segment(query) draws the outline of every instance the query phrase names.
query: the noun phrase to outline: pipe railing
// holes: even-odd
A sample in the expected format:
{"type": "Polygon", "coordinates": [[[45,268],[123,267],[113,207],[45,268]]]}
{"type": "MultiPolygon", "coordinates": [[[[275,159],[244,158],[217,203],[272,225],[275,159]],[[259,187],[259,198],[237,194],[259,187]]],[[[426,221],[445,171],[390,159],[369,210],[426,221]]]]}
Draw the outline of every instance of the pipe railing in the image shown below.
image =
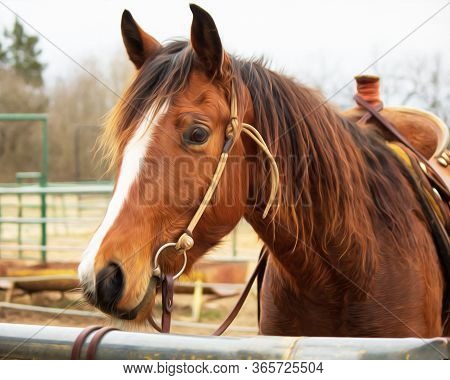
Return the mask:
{"type": "MultiPolygon", "coordinates": [[[[342,338],[258,336],[254,337],[204,337],[181,335],[153,334],[112,331],[103,338],[97,349],[97,359],[237,359],[268,359],[272,360],[289,359],[303,360],[334,359],[449,359],[449,338],[420,339],[416,338],[395,339],[391,338],[342,338]]],[[[81,328],[7,324],[0,324],[0,358],[9,359],[69,359],[74,341],[82,330],[81,328]]],[[[83,348],[82,357],[85,357],[89,338],[83,348]]]]}
{"type": "MultiPolygon", "coordinates": [[[[98,183],[80,184],[76,185],[72,184],[49,184],[46,183],[38,185],[8,186],[0,186],[0,196],[17,196],[19,201],[19,213],[18,217],[6,217],[1,214],[1,200],[0,203],[0,241],[4,240],[2,237],[2,232],[1,228],[2,224],[15,224],[19,226],[19,245],[21,245],[21,228],[22,224],[33,224],[40,225],[40,245],[45,248],[48,242],[47,227],[48,223],[62,223],[66,225],[69,223],[80,224],[84,222],[81,218],[48,218],[48,208],[47,197],[50,195],[105,195],[109,196],[114,186],[110,183],[98,183]],[[40,197],[39,207],[40,209],[40,217],[28,218],[23,217],[21,204],[23,195],[34,195],[40,197]]],[[[41,249],[41,261],[46,263],[47,257],[47,249],[41,249]]],[[[99,218],[89,218],[88,222],[95,223],[99,218]]]]}

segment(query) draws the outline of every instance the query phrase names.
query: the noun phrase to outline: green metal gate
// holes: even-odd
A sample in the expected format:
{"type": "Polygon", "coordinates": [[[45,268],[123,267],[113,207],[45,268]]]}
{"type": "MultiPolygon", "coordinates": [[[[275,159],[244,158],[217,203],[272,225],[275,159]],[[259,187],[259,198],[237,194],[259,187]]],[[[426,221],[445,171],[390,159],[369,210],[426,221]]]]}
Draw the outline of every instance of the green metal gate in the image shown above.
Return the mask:
{"type": "MultiPolygon", "coordinates": [[[[46,187],[48,183],[48,118],[46,114],[28,114],[15,113],[11,114],[0,114],[0,122],[38,122],[41,129],[41,148],[40,173],[32,172],[29,177],[26,172],[19,173],[19,177],[15,179],[20,183],[23,179],[31,178],[38,179],[40,187],[46,187]]],[[[42,192],[40,195],[40,215],[43,220],[47,217],[47,210],[46,193],[42,192]]],[[[41,246],[44,247],[47,245],[47,223],[40,223],[41,233],[41,246]]],[[[41,258],[44,263],[46,260],[46,249],[41,249],[41,258]]],[[[21,226],[19,226],[19,236],[21,236],[21,226]]],[[[0,241],[1,239],[1,221],[0,223],[0,241]]],[[[1,216],[1,208],[0,210],[0,218],[1,216]]]]}

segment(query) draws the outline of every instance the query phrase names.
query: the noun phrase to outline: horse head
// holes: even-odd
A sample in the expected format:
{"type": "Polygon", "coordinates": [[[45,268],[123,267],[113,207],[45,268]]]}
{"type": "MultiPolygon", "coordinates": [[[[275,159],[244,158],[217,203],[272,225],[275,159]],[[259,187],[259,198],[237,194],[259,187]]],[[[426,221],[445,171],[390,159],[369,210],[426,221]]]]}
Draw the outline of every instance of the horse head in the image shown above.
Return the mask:
{"type": "Polygon", "coordinates": [[[233,83],[232,59],[224,50],[215,24],[211,16],[198,6],[191,5],[193,15],[190,42],[178,41],[163,45],[141,29],[127,10],[123,14],[121,28],[125,46],[130,59],[136,67],[135,78],[112,112],[103,137],[111,161],[117,166],[117,177],[113,194],[103,221],[95,233],[83,255],[79,273],[84,292],[88,300],[105,312],[122,318],[143,321],[151,312],[154,297],[148,297],[149,282],[156,267],[163,273],[177,274],[183,269],[189,270],[193,263],[232,230],[248,209],[248,197],[251,190],[248,152],[257,149],[250,139],[237,138],[244,121],[252,123],[251,97],[240,82],[233,83]],[[188,239],[189,250],[174,249],[181,235],[188,239]],[[225,152],[228,159],[227,164],[220,168],[224,172],[216,176],[225,152]],[[198,212],[209,190],[211,193],[203,212],[198,212]],[[195,229],[185,231],[195,218],[195,229]],[[210,189],[214,181],[218,188],[210,189]],[[160,251],[169,242],[168,248],[160,251]]]}

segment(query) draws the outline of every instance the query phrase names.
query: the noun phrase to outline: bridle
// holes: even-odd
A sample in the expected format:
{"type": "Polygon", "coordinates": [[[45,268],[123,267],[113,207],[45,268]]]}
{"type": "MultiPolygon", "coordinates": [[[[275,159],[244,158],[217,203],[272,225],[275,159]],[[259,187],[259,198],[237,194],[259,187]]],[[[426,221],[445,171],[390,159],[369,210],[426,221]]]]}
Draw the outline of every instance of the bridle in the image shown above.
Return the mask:
{"type": "MultiPolygon", "coordinates": [[[[122,319],[134,319],[140,310],[155,298],[157,291],[161,288],[162,302],[162,310],[161,327],[157,324],[150,315],[148,321],[158,332],[170,333],[171,314],[173,305],[174,281],[182,275],[187,265],[187,252],[194,246],[193,232],[211,200],[223,174],[228,159],[229,153],[238,137],[242,131],[252,139],[269,159],[271,182],[270,194],[264,210],[262,217],[266,218],[275,200],[279,185],[279,171],[275,160],[260,133],[250,124],[239,123],[238,115],[237,98],[233,82],[231,88],[230,113],[230,119],[225,131],[225,139],[218,163],[208,188],[200,205],[185,230],[176,242],[168,242],[159,247],[152,261],[152,273],[144,296],[140,303],[131,311],[123,312],[118,311],[114,315],[122,319]],[[173,248],[177,255],[183,256],[183,264],[177,273],[173,274],[163,273],[159,264],[160,257],[168,248],[173,248]]],[[[212,335],[221,335],[235,318],[246,298],[259,271],[267,253],[262,254],[239,299],[236,304],[220,327],[212,335]]],[[[74,351],[80,356],[79,348],[90,333],[97,329],[91,327],[86,329],[86,333],[82,333],[74,346],[74,351]]],[[[99,338],[94,337],[95,347],[90,349],[95,353],[96,346],[100,340],[110,329],[104,328],[98,331],[99,338]]]]}
{"type": "MultiPolygon", "coordinates": [[[[153,275],[160,276],[161,272],[158,263],[158,259],[160,255],[166,248],[173,247],[184,257],[184,263],[180,271],[174,275],[174,279],[178,278],[183,272],[187,263],[187,257],[186,252],[193,247],[194,241],[192,234],[194,230],[209,204],[223,174],[231,148],[232,148],[238,136],[239,123],[238,118],[237,98],[233,83],[231,89],[230,120],[225,131],[225,140],[219,160],[209,186],[200,205],[191,220],[185,231],[179,238],[176,243],[166,243],[159,248],[154,258],[153,275]]],[[[267,216],[277,194],[279,182],[279,174],[277,165],[263,138],[257,130],[252,126],[245,123],[241,123],[242,131],[248,135],[265,152],[269,159],[271,170],[271,182],[272,186],[269,198],[263,214],[263,219],[267,216]]]]}
{"type": "MultiPolygon", "coordinates": [[[[239,126],[237,98],[233,82],[231,88],[230,113],[230,119],[225,131],[225,140],[219,160],[209,186],[204,196],[200,205],[188,225],[184,233],[180,236],[176,242],[169,242],[162,245],[157,251],[154,257],[153,262],[152,278],[161,285],[162,301],[162,310],[163,308],[161,328],[157,326],[152,317],[149,320],[153,327],[162,332],[170,332],[170,315],[173,303],[173,282],[182,275],[187,265],[187,251],[191,249],[194,245],[193,232],[211,200],[223,174],[228,159],[229,153],[239,135],[239,126]],[[174,248],[178,255],[182,255],[183,259],[183,264],[180,270],[174,275],[166,274],[162,273],[159,263],[159,259],[162,253],[169,248],[174,248]]],[[[260,133],[252,126],[245,123],[241,123],[241,130],[245,133],[259,146],[269,159],[271,179],[271,189],[268,201],[263,213],[263,218],[266,218],[278,192],[279,180],[279,173],[277,165],[274,158],[260,133]]]]}

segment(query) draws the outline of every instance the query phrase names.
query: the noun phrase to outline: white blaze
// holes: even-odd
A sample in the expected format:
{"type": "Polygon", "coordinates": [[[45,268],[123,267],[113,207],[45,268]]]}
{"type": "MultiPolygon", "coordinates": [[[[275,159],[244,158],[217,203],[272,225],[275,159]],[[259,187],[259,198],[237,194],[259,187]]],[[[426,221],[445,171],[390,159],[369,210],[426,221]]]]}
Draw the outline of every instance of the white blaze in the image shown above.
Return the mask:
{"type": "Polygon", "coordinates": [[[152,107],[139,125],[132,137],[125,147],[118,179],[114,193],[107,209],[106,214],[100,226],[95,233],[83,254],[81,263],[78,268],[78,274],[81,282],[90,291],[94,291],[95,286],[94,262],[97,253],[106,235],[118,216],[125,201],[126,200],[134,182],[139,176],[142,158],[144,159],[151,140],[154,127],[159,121],[161,117],[166,111],[167,107],[167,102],[160,108],[159,113],[155,114],[155,107],[152,107]]]}

